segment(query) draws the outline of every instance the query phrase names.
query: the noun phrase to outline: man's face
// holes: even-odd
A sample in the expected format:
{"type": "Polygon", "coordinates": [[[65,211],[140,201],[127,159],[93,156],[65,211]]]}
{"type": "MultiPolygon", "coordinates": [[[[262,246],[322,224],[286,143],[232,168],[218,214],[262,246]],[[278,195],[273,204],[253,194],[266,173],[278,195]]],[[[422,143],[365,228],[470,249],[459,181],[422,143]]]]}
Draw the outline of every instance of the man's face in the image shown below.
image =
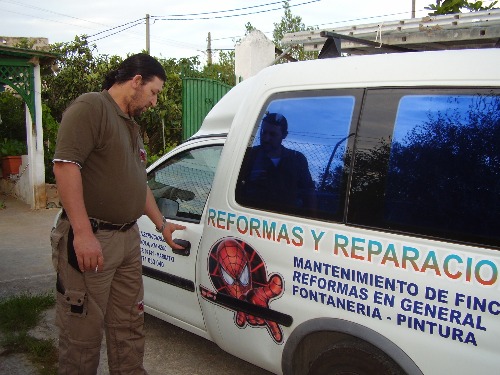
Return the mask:
{"type": "Polygon", "coordinates": [[[139,84],[136,89],[131,101],[129,108],[130,108],[129,114],[134,117],[141,115],[145,111],[150,107],[155,107],[157,103],[157,98],[159,93],[163,87],[164,81],[155,76],[152,80],[144,84],[139,84]]]}
{"type": "Polygon", "coordinates": [[[279,149],[284,138],[282,131],[280,126],[274,124],[270,124],[266,122],[263,122],[261,130],[260,139],[261,146],[263,147],[264,151],[269,152],[275,151],[279,149]]]}

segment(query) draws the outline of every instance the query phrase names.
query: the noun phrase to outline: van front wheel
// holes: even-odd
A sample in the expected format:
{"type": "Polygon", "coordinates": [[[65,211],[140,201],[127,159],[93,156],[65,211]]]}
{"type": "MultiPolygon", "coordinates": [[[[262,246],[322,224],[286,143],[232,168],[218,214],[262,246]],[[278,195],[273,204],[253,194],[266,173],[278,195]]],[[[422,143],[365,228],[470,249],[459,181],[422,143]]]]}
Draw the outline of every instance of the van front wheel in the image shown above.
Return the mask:
{"type": "Polygon", "coordinates": [[[388,356],[384,352],[372,345],[364,341],[356,339],[350,339],[335,343],[319,355],[311,364],[308,375],[405,375],[406,373],[388,356]]]}

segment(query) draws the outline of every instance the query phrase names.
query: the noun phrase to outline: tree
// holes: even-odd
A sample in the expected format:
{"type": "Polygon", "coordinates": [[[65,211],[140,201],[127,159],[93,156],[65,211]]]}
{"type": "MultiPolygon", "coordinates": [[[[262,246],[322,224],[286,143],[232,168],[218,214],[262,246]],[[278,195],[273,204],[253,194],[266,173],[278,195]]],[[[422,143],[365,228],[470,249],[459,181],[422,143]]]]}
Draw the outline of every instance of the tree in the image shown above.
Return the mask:
{"type": "Polygon", "coordinates": [[[439,228],[466,234],[498,233],[497,225],[498,221],[497,210],[490,208],[498,205],[498,183],[500,174],[500,100],[497,96],[477,95],[466,112],[453,108],[429,116],[428,120],[413,129],[402,142],[392,145],[387,194],[396,203],[388,205],[402,208],[397,217],[397,222],[404,223],[410,219],[413,225],[439,228]]]}
{"type": "Polygon", "coordinates": [[[206,65],[203,69],[201,73],[204,77],[222,82],[231,86],[233,86],[236,80],[235,75],[235,55],[234,51],[219,51],[218,56],[218,62],[210,65],[206,65]]]}
{"type": "MultiPolygon", "coordinates": [[[[285,50],[286,48],[282,43],[283,36],[287,33],[312,30],[315,28],[311,27],[306,27],[302,21],[301,16],[293,16],[290,7],[289,0],[283,1],[284,15],[279,23],[274,23],[273,40],[274,44],[281,50],[285,50]]],[[[318,54],[315,52],[306,52],[302,46],[294,46],[292,50],[289,54],[294,58],[301,61],[304,60],[316,59],[318,54]]]]}
{"type": "Polygon", "coordinates": [[[102,82],[106,73],[118,65],[121,60],[118,56],[94,55],[96,45],[89,45],[85,36],[76,36],[72,42],[50,44],[50,51],[59,55],[55,65],[42,68],[42,88],[44,143],[46,181],[54,182],[51,160],[54,154],[58,125],[62,118],[62,114],[72,101],[85,92],[100,91],[102,82]]]}
{"type": "Polygon", "coordinates": [[[372,147],[364,148],[360,148],[356,151],[355,160],[356,167],[353,169],[351,192],[350,215],[355,218],[361,213],[368,222],[372,223],[382,209],[381,205],[384,201],[383,197],[385,193],[387,162],[389,159],[391,147],[390,140],[381,138],[375,141],[377,143],[372,147]]]}
{"type": "Polygon", "coordinates": [[[50,45],[50,52],[56,53],[60,56],[57,60],[57,68],[55,73],[49,68],[44,69],[42,78],[43,82],[42,93],[42,98],[49,107],[52,115],[59,123],[62,117],[62,113],[72,101],[85,92],[100,91],[105,74],[110,70],[115,68],[123,60],[118,56],[94,55],[97,46],[89,44],[85,36],[76,36],[73,42],[59,43],[50,45]]]}
{"type": "Polygon", "coordinates": [[[248,21],[245,25],[245,36],[249,34],[254,30],[256,30],[256,28],[249,22],[248,21]]]}
{"type": "MultiPolygon", "coordinates": [[[[101,86],[105,76],[110,70],[117,68],[123,59],[119,56],[97,55],[95,45],[90,45],[85,36],[76,36],[73,42],[51,44],[51,51],[59,55],[56,72],[46,68],[43,73],[43,82],[42,99],[50,109],[49,113],[57,122],[61,121],[63,113],[70,103],[83,93],[101,91],[101,86]]],[[[181,60],[158,58],[167,73],[167,81],[158,99],[157,107],[150,109],[136,119],[141,128],[141,132],[147,144],[150,156],[163,152],[179,142],[181,138],[181,76],[182,66],[186,66],[188,70],[196,70],[200,62],[195,59],[181,59],[181,60]],[[167,126],[165,148],[163,146],[163,123],[167,126]]],[[[56,143],[55,138],[47,141],[52,144],[56,143]]]]}
{"type": "Polygon", "coordinates": [[[434,11],[428,15],[440,15],[457,13],[461,13],[464,8],[470,12],[474,11],[487,10],[492,9],[496,5],[498,1],[494,1],[488,6],[483,6],[483,1],[470,2],[466,0],[436,0],[436,4],[428,4],[430,5],[424,8],[426,9],[434,11]]]}
{"type": "Polygon", "coordinates": [[[148,161],[152,162],[179,143],[182,139],[182,77],[183,71],[198,71],[195,67],[199,65],[197,57],[177,60],[172,58],[168,59],[162,58],[158,58],[166,73],[167,79],[164,85],[164,89],[159,93],[157,105],[156,107],[148,109],[137,121],[141,127],[144,141],[148,149],[148,161]]]}

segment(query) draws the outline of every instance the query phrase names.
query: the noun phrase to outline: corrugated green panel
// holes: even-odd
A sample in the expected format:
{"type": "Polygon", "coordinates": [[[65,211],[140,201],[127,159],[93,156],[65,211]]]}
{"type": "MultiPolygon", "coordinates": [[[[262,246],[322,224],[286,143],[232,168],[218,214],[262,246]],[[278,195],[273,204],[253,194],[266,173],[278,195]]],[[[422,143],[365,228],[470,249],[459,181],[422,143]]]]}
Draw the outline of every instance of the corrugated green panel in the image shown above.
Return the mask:
{"type": "Polygon", "coordinates": [[[226,84],[213,80],[198,78],[182,78],[182,116],[183,140],[188,138],[199,130],[204,119],[208,113],[213,107],[232,87],[226,84]]]}

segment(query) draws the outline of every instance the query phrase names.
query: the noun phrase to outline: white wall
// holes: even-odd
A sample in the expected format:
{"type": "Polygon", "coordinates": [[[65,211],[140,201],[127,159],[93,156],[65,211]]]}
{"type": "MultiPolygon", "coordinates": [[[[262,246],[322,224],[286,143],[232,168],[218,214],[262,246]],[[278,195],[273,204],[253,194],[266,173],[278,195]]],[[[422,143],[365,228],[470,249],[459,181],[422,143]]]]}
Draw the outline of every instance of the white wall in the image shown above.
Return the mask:
{"type": "Polygon", "coordinates": [[[235,48],[235,72],[237,83],[254,75],[262,69],[271,65],[275,58],[275,48],[274,43],[267,38],[260,30],[252,30],[235,48]]]}

